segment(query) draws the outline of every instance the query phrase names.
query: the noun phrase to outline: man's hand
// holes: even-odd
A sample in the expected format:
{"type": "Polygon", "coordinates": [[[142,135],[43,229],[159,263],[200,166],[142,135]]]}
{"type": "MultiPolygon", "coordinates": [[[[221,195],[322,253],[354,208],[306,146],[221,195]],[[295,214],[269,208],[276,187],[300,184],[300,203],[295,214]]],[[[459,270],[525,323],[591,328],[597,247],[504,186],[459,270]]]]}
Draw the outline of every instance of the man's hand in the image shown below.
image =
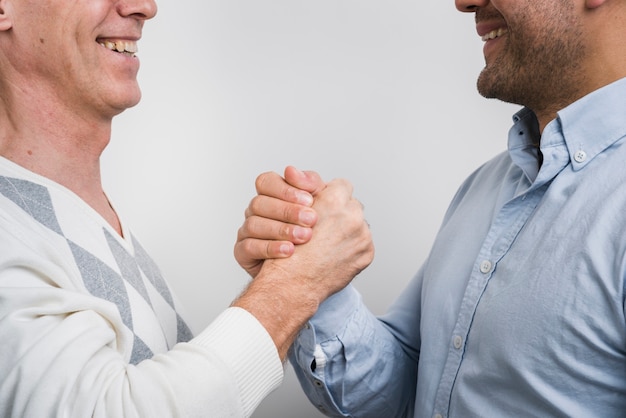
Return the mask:
{"type": "Polygon", "coordinates": [[[312,207],[314,196],[327,186],[316,172],[303,172],[291,167],[286,167],[283,178],[272,172],[261,174],[256,181],[257,196],[253,198],[245,212],[245,220],[238,232],[234,253],[237,262],[253,277],[257,275],[266,259],[284,258],[293,255],[295,245],[306,243],[312,238],[312,228],[317,222],[317,213],[312,207]]]}
{"type": "Polygon", "coordinates": [[[297,281],[298,293],[308,294],[318,303],[347,286],[353,278],[370,264],[374,255],[374,249],[371,233],[363,213],[363,205],[352,196],[353,186],[346,180],[339,179],[329,182],[324,190],[316,193],[313,207],[318,215],[318,220],[313,230],[313,235],[308,242],[297,246],[290,258],[267,260],[262,271],[265,276],[278,269],[284,272],[283,277],[288,277],[290,286],[297,281]]]}
{"type": "MultiPolygon", "coordinates": [[[[363,209],[361,203],[352,197],[352,185],[344,180],[332,180],[323,190],[315,192],[315,200],[312,206],[318,216],[313,233],[308,241],[296,247],[290,257],[275,257],[258,264],[255,277],[233,305],[245,309],[256,317],[272,337],[282,360],[286,357],[288,349],[302,326],[316,311],[323,300],[347,286],[354,277],[371,263],[374,253],[374,249],[369,228],[363,216],[363,209]]],[[[296,222],[288,215],[278,215],[289,221],[296,222]]],[[[253,213],[258,214],[259,209],[252,209],[253,213]]],[[[248,260],[254,259],[248,256],[248,260]]]]}

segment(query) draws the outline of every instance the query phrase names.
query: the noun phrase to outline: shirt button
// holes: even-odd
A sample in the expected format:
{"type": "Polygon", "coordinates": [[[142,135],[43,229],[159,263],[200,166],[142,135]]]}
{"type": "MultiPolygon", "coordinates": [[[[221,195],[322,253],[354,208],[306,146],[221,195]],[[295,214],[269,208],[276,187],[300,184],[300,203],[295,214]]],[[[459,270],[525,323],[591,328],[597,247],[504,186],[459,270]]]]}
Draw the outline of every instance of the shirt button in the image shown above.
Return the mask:
{"type": "Polygon", "coordinates": [[[587,157],[586,153],[584,151],[580,150],[574,154],[574,160],[579,163],[581,163],[585,161],[587,157]]]}
{"type": "Polygon", "coordinates": [[[458,350],[459,349],[463,346],[463,338],[460,336],[458,335],[453,337],[453,343],[454,347],[458,350]]]}
{"type": "Polygon", "coordinates": [[[314,384],[319,387],[322,387],[323,385],[323,383],[322,382],[318,380],[314,380],[314,384]]]}
{"type": "Polygon", "coordinates": [[[443,415],[441,414],[435,414],[433,418],[443,418],[443,415]]]}
{"type": "Polygon", "coordinates": [[[480,271],[485,274],[491,272],[492,268],[492,264],[489,260],[485,260],[480,263],[480,271]]]}

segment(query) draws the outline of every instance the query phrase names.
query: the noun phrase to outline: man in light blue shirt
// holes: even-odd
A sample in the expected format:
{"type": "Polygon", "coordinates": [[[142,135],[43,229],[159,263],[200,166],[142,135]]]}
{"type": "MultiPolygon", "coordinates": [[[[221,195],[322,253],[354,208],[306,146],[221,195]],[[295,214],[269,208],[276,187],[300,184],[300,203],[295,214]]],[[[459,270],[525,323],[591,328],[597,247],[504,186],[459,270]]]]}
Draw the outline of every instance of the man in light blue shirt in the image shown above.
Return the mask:
{"type": "MultiPolygon", "coordinates": [[[[385,316],[376,318],[368,311],[355,289],[349,286],[327,300],[298,336],[289,356],[304,389],[312,403],[328,416],[363,417],[501,417],[505,416],[622,417],[626,415],[626,47],[626,2],[611,0],[455,0],[458,10],[475,13],[477,31],[484,41],[485,68],[477,81],[481,95],[526,106],[515,115],[508,139],[508,151],[485,163],[461,185],[447,212],[428,259],[385,316]]],[[[273,186],[258,193],[284,197],[285,183],[265,182],[273,186]]],[[[239,262],[263,256],[239,245],[237,252],[239,262]]],[[[265,209],[248,213],[259,218],[283,211],[265,209]]],[[[289,236],[267,234],[262,237],[280,242],[289,236]]],[[[295,208],[292,203],[275,200],[273,206],[295,208]]],[[[309,187],[292,181],[293,187],[309,187]]]]}

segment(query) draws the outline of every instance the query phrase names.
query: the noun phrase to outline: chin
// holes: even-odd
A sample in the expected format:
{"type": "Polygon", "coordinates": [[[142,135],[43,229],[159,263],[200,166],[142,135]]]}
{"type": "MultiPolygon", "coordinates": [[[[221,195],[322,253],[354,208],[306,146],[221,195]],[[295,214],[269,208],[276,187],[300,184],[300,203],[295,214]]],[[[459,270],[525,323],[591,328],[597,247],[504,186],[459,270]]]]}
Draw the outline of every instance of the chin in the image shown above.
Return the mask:
{"type": "Polygon", "coordinates": [[[478,77],[477,84],[477,89],[480,95],[489,99],[499,99],[505,101],[501,96],[507,96],[506,92],[511,88],[507,84],[508,80],[503,80],[496,74],[492,72],[487,68],[485,68],[478,77]]]}
{"type": "Polygon", "coordinates": [[[136,89],[134,92],[130,90],[126,91],[123,95],[111,101],[111,106],[116,109],[118,114],[127,109],[131,108],[135,106],[140,102],[141,98],[141,93],[139,89],[136,89]]]}

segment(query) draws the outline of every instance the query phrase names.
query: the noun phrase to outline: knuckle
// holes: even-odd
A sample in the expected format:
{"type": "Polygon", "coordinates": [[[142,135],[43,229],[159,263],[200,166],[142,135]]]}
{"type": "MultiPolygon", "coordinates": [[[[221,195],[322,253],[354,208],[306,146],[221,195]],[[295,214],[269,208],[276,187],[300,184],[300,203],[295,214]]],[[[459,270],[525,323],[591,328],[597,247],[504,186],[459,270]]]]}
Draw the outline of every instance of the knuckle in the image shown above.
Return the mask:
{"type": "Polygon", "coordinates": [[[343,186],[348,188],[352,188],[352,183],[348,180],[344,178],[339,178],[338,180],[343,186]]]}
{"type": "Polygon", "coordinates": [[[295,197],[297,192],[295,188],[291,186],[287,185],[287,186],[281,189],[279,198],[284,201],[290,202],[295,200],[295,197]]]}
{"type": "Polygon", "coordinates": [[[289,204],[285,204],[282,208],[282,212],[283,220],[287,221],[288,222],[296,221],[297,219],[297,211],[293,206],[289,204]]]}
{"type": "Polygon", "coordinates": [[[241,261],[247,260],[254,257],[252,251],[251,244],[249,238],[239,242],[235,246],[234,251],[235,257],[238,261],[243,262],[241,261]]]}
{"type": "Polygon", "coordinates": [[[247,236],[246,233],[246,222],[244,222],[244,223],[237,231],[237,242],[238,244],[240,240],[241,242],[247,236]]]}
{"type": "Polygon", "coordinates": [[[241,228],[242,230],[242,236],[248,238],[253,237],[255,234],[258,227],[258,218],[254,216],[248,218],[247,219],[244,223],[241,228]]]}
{"type": "Polygon", "coordinates": [[[291,238],[292,233],[292,229],[290,225],[288,224],[282,224],[279,228],[278,234],[281,239],[291,238]]]}
{"type": "Polygon", "coordinates": [[[270,172],[266,172],[261,174],[256,178],[255,183],[255,187],[258,193],[264,190],[265,190],[265,185],[269,182],[271,178],[274,173],[270,172]]]}
{"type": "Polygon", "coordinates": [[[255,214],[259,214],[264,205],[262,200],[264,200],[262,196],[255,196],[251,201],[248,207],[248,217],[254,216],[255,214]]]}
{"type": "Polygon", "coordinates": [[[347,222],[350,228],[354,230],[361,231],[365,229],[367,229],[365,221],[363,217],[358,215],[356,216],[352,215],[354,216],[350,216],[346,217],[348,218],[347,222]]]}
{"type": "Polygon", "coordinates": [[[263,253],[263,257],[261,257],[265,259],[269,258],[272,258],[272,247],[271,242],[265,242],[263,253]]]}
{"type": "Polygon", "coordinates": [[[350,195],[351,195],[353,191],[353,187],[352,183],[348,180],[344,178],[337,178],[339,179],[335,179],[335,182],[339,189],[340,188],[344,193],[346,192],[350,195]]]}
{"type": "Polygon", "coordinates": [[[250,240],[247,238],[242,241],[241,241],[236,245],[238,245],[239,253],[242,254],[250,255],[251,248],[250,244],[250,240]]]}

